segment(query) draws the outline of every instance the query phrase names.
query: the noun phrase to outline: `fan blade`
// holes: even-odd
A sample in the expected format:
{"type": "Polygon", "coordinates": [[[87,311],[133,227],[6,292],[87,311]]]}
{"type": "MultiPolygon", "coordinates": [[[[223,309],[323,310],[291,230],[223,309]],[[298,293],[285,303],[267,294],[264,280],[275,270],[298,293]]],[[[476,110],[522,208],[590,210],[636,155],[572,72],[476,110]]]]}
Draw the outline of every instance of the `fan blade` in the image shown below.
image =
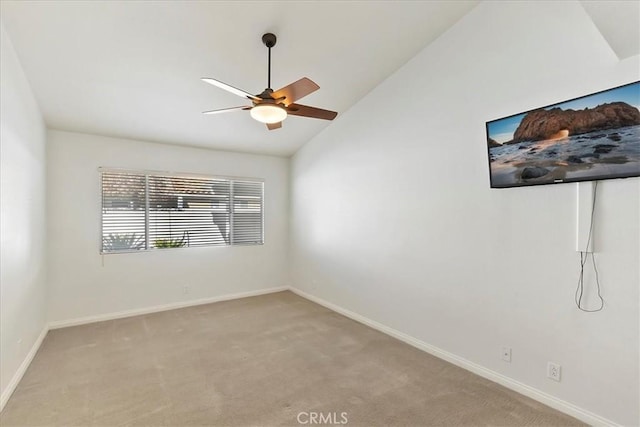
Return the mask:
{"type": "Polygon", "coordinates": [[[276,123],[271,124],[267,123],[266,125],[269,130],[273,130],[278,129],[282,127],[282,122],[278,122],[276,123]]]}
{"type": "Polygon", "coordinates": [[[202,113],[205,114],[209,114],[207,115],[229,112],[239,110],[248,110],[252,108],[251,106],[237,106],[239,107],[234,107],[221,109],[206,111],[202,113]]]}
{"type": "Polygon", "coordinates": [[[225,90],[229,92],[237,95],[241,97],[245,97],[252,100],[260,101],[261,99],[249,93],[242,90],[229,85],[220,81],[210,78],[202,78],[201,80],[217,87],[225,90]]]}
{"type": "Polygon", "coordinates": [[[292,104],[286,107],[288,114],[300,116],[320,119],[327,120],[332,120],[336,117],[338,113],[333,111],[326,110],[314,107],[307,106],[299,104],[292,104]]]}
{"type": "Polygon", "coordinates": [[[273,99],[285,98],[283,103],[287,106],[319,89],[318,85],[310,79],[304,77],[299,80],[272,93],[273,99]]]}

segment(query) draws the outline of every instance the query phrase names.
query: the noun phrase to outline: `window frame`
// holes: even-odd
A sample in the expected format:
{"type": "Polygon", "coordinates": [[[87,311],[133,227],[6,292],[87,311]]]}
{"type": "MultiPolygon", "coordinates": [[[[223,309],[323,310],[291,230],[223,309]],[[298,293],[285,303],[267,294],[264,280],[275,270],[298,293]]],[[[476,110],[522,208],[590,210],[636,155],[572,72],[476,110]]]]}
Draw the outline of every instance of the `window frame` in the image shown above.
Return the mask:
{"type": "Polygon", "coordinates": [[[99,210],[99,230],[98,234],[99,254],[104,255],[139,253],[149,253],[169,249],[197,249],[242,246],[263,246],[265,242],[265,179],[263,178],[222,175],[214,175],[198,173],[190,173],[141,169],[134,169],[111,167],[99,167],[99,193],[100,197],[99,210]],[[230,208],[229,213],[229,237],[230,243],[198,246],[188,246],[164,248],[151,248],[148,240],[149,232],[149,206],[148,179],[150,175],[165,177],[210,179],[215,180],[228,180],[230,185],[229,204],[230,208]],[[104,210],[103,173],[145,175],[145,198],[146,202],[145,213],[145,247],[141,249],[136,249],[112,251],[104,251],[104,210]],[[234,215],[233,190],[234,182],[249,182],[262,184],[260,204],[261,239],[259,243],[234,243],[233,234],[233,219],[234,215]]]}

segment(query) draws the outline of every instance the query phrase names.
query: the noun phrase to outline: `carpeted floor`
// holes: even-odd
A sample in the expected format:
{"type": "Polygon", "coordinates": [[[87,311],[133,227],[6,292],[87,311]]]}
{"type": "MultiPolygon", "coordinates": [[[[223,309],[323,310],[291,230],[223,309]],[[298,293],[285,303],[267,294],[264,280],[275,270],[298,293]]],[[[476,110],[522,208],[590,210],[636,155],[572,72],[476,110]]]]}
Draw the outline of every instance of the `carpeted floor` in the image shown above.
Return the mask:
{"type": "Polygon", "coordinates": [[[521,426],[582,425],[574,419],[288,292],[278,293],[51,331],[0,417],[0,425],[112,426],[125,425],[167,426],[229,426],[314,425],[311,421],[358,426],[521,426]]]}

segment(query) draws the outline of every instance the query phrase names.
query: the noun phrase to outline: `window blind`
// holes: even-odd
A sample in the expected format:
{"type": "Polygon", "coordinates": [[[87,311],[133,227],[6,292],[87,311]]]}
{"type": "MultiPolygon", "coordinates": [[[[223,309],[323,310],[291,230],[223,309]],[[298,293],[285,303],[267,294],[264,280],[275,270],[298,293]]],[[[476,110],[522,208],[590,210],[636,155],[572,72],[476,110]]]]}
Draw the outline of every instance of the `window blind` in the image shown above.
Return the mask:
{"type": "Polygon", "coordinates": [[[102,252],[114,252],[126,250],[139,250],[147,248],[146,224],[146,176],[139,174],[120,174],[102,173],[102,252]]]}
{"type": "Polygon", "coordinates": [[[171,248],[225,245],[247,245],[263,243],[263,182],[212,177],[178,176],[149,173],[136,173],[105,170],[102,174],[102,252],[116,252],[171,248]]]}
{"type": "Polygon", "coordinates": [[[232,234],[234,244],[256,244],[261,243],[263,232],[263,186],[261,182],[239,181],[232,181],[232,214],[233,219],[232,234]]]}

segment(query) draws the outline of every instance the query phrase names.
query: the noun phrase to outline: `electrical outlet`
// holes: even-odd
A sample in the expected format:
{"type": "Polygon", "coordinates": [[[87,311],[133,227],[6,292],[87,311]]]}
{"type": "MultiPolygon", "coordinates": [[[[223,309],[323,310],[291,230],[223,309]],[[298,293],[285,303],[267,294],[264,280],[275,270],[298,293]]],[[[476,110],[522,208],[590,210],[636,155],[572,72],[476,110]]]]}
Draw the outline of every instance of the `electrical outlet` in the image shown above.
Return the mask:
{"type": "Polygon", "coordinates": [[[189,286],[185,286],[187,285],[183,286],[183,294],[188,294],[189,292],[189,286]]]}
{"type": "Polygon", "coordinates": [[[506,346],[502,346],[501,357],[502,360],[507,362],[511,362],[511,358],[512,350],[511,348],[506,346]]]}
{"type": "Polygon", "coordinates": [[[560,382],[561,380],[561,365],[552,362],[548,362],[547,369],[547,377],[552,380],[560,382]]]}

